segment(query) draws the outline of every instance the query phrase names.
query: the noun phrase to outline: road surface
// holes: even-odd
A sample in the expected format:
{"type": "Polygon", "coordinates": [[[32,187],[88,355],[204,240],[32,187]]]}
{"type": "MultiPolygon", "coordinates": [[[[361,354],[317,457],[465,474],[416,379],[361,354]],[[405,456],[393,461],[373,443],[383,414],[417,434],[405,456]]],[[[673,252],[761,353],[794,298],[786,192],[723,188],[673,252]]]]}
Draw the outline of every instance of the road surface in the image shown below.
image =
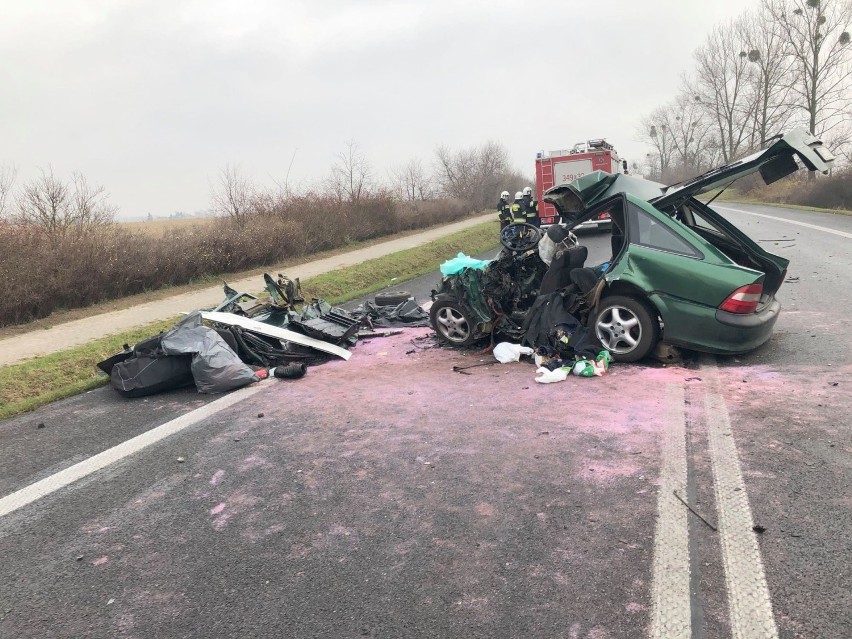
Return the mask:
{"type": "MultiPolygon", "coordinates": [[[[772,341],[752,354],[733,358],[688,356],[684,366],[615,365],[606,377],[536,385],[531,364],[476,366],[459,375],[451,368],[489,362],[491,355],[437,348],[427,328],[358,343],[351,359],[314,367],[302,381],[270,380],[217,399],[184,391],[128,402],[103,388],[0,424],[0,637],[707,637],[852,637],[852,548],[852,441],[850,437],[850,297],[852,218],[733,204],[718,208],[768,249],[790,258],[789,280],[778,293],[784,306],[772,341]]],[[[435,277],[405,284],[423,301],[435,277]]],[[[585,235],[594,253],[605,251],[603,238],[585,235]]]]}

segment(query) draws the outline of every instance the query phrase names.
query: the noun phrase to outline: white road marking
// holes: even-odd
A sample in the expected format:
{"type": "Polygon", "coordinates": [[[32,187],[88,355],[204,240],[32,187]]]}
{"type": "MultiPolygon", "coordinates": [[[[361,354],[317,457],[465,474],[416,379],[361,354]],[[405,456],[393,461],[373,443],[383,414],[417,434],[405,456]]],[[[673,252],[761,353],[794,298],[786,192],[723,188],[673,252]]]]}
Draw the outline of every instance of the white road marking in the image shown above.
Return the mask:
{"type": "Polygon", "coordinates": [[[731,207],[717,205],[712,208],[722,209],[755,216],[796,225],[821,231],[843,237],[852,239],[852,233],[850,233],[812,224],[764,214],[757,213],[731,207]]]}
{"type": "Polygon", "coordinates": [[[267,382],[259,382],[232,392],[212,402],[139,435],[15,492],[0,499],[0,518],[18,509],[85,477],[117,462],[191,426],[255,394],[264,388],[267,382]]]}
{"type": "Polygon", "coordinates": [[[679,384],[668,384],[666,394],[665,425],[662,446],[662,465],[659,491],[653,567],[651,637],[663,639],[689,639],[691,635],[690,581],[687,510],[675,495],[674,491],[686,499],[687,473],[686,440],[683,387],[679,384]]]}
{"type": "Polygon", "coordinates": [[[706,371],[710,388],[705,396],[704,406],[707,422],[709,447],[718,515],[718,526],[724,565],[731,630],[733,639],[777,639],[778,635],[756,533],[751,529],[754,525],[732,431],[727,407],[723,398],[715,364],[702,363],[702,369],[706,371]]]}

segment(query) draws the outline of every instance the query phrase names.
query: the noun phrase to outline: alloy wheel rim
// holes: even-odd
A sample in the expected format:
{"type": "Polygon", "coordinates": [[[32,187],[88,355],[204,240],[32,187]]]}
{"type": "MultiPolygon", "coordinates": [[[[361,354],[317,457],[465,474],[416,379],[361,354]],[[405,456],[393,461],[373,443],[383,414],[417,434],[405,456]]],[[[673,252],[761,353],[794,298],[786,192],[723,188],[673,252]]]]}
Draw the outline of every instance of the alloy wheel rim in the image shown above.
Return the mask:
{"type": "Polygon", "coordinates": [[[611,352],[618,354],[627,354],[634,350],[638,345],[642,337],[642,328],[641,323],[635,313],[622,306],[614,306],[604,310],[596,322],[595,331],[598,338],[604,347],[611,352]]]}
{"type": "Polygon", "coordinates": [[[464,315],[454,308],[448,307],[444,307],[439,310],[436,318],[439,329],[443,336],[447,339],[454,342],[463,342],[470,336],[470,328],[467,320],[464,315]]]}

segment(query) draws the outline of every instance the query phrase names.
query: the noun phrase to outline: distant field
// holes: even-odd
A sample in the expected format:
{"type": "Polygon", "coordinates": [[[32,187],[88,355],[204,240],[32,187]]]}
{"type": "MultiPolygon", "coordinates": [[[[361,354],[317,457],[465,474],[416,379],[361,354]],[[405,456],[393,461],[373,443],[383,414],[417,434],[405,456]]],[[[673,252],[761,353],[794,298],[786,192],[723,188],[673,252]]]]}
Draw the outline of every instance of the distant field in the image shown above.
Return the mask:
{"type": "Polygon", "coordinates": [[[173,220],[165,219],[149,221],[127,222],[119,222],[123,228],[157,237],[161,237],[177,230],[195,226],[209,224],[217,218],[192,218],[190,219],[177,219],[173,220]]]}

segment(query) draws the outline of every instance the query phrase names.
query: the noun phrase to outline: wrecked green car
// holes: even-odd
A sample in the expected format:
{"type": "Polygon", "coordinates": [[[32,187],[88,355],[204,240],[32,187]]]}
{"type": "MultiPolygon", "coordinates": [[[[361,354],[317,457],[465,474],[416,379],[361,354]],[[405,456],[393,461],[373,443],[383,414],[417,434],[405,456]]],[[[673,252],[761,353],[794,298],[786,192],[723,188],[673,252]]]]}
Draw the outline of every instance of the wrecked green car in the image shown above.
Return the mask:
{"type": "Polygon", "coordinates": [[[781,307],[775,296],[786,276],[788,259],[767,252],[696,195],[727,186],[741,177],[759,171],[767,185],[802,168],[826,173],[835,159],[821,141],[800,128],[781,136],[764,150],[671,187],[628,175],[597,172],[548,190],[543,199],[554,204],[561,216],[563,233],[607,211],[612,218],[610,259],[599,265],[586,265],[582,247],[554,233],[558,249],[548,269],[532,247],[513,251],[504,241],[504,252],[477,277],[463,272],[444,278],[435,295],[431,313],[432,326],[443,340],[460,347],[490,335],[502,335],[509,339],[524,339],[524,315],[549,281],[564,285],[556,290],[579,296],[573,313],[616,361],[634,362],[648,355],[660,342],[702,352],[732,354],[751,351],[769,340],[781,307]]]}

